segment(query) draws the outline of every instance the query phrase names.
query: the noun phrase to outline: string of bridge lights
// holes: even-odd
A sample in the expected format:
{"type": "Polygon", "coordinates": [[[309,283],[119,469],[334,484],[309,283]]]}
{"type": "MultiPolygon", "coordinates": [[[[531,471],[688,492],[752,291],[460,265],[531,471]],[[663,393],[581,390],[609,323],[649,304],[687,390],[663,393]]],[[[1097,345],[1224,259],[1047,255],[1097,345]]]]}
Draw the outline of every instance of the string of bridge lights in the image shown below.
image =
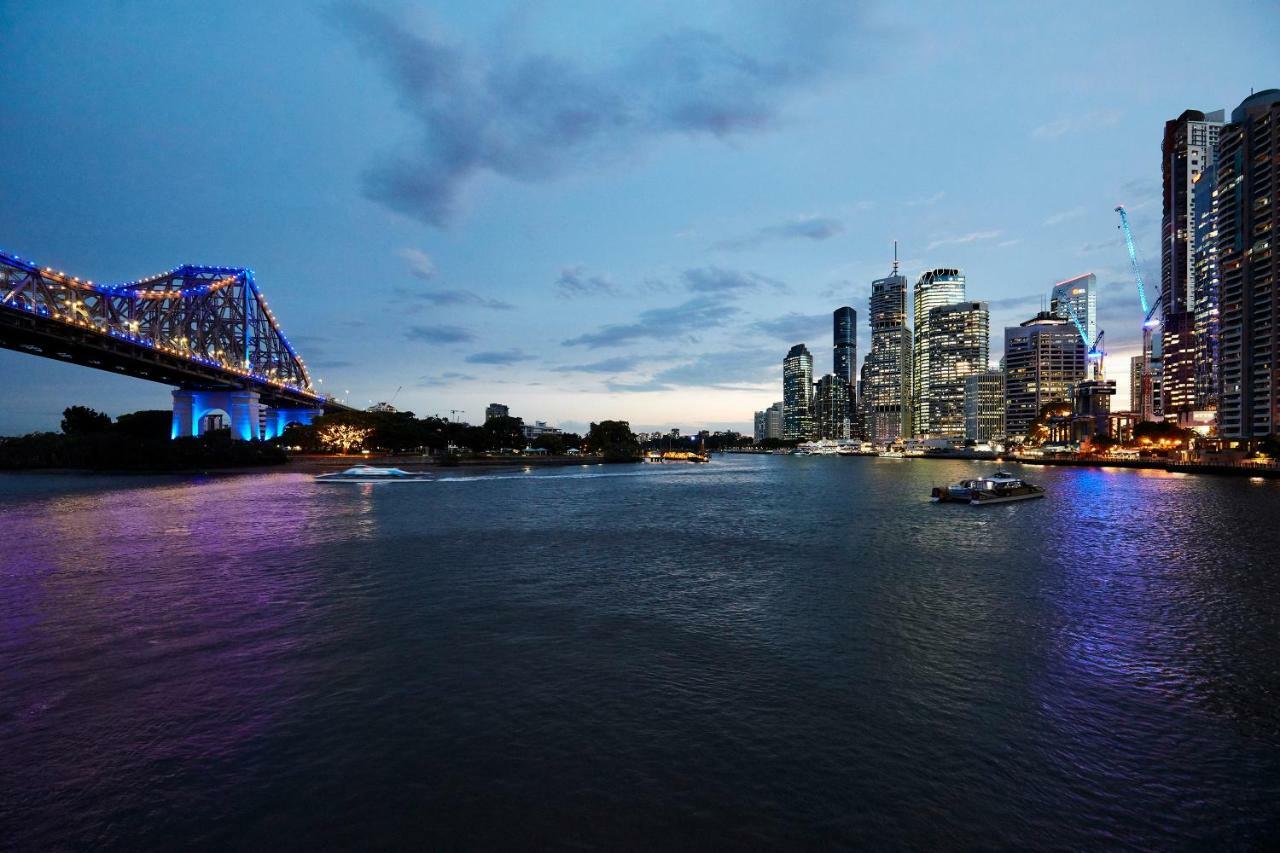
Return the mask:
{"type": "MultiPolygon", "coordinates": [[[[190,351],[188,337],[179,338],[180,348],[138,334],[138,320],[127,320],[128,332],[84,319],[73,313],[63,313],[27,300],[19,300],[10,304],[24,311],[103,334],[279,387],[306,394],[314,394],[305,362],[292,346],[265,298],[257,286],[252,269],[185,264],[141,279],[110,285],[98,285],[49,267],[40,267],[33,262],[0,250],[0,259],[7,260],[33,274],[52,281],[66,288],[92,291],[100,296],[157,301],[208,295],[242,280],[269,321],[272,331],[298,365],[306,384],[302,386],[280,379],[278,369],[271,374],[258,373],[245,366],[190,351]],[[159,282],[193,275],[219,275],[223,277],[206,284],[158,290],[139,290],[159,282]]],[[[70,299],[69,303],[74,311],[86,312],[84,300],[70,299]]],[[[223,350],[215,350],[213,355],[221,355],[223,350]]]]}

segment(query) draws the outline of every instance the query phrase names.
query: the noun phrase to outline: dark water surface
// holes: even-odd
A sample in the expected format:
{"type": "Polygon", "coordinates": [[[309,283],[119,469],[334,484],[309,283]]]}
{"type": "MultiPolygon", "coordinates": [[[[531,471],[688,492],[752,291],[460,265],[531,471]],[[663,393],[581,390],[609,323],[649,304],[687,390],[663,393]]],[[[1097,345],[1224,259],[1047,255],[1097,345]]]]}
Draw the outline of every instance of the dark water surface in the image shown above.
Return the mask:
{"type": "Polygon", "coordinates": [[[927,488],[992,466],[921,460],[720,457],[711,465],[460,473],[448,482],[367,486],[314,483],[306,474],[282,473],[199,480],[7,475],[0,478],[0,849],[441,847],[720,848],[1263,848],[1280,841],[1280,484],[1115,470],[1027,469],[1049,500],[985,508],[928,504],[927,488]]]}

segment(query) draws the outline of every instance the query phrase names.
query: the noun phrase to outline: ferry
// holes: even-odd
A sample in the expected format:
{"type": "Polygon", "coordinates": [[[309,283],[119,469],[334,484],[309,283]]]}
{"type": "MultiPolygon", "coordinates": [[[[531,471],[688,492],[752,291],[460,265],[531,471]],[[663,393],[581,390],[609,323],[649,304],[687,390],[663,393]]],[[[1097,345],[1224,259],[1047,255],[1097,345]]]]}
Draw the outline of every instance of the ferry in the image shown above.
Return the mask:
{"type": "Polygon", "coordinates": [[[963,480],[945,487],[934,487],[930,499],[935,502],[961,502],[976,506],[1025,500],[1045,497],[1045,489],[1000,470],[991,476],[963,480]]]}
{"type": "Polygon", "coordinates": [[[402,481],[418,481],[434,479],[431,475],[420,472],[411,472],[396,468],[382,468],[365,464],[360,464],[340,472],[334,472],[318,474],[313,478],[317,481],[330,482],[349,482],[368,483],[402,481]]]}
{"type": "Polygon", "coordinates": [[[693,464],[706,463],[710,461],[707,454],[690,451],[651,451],[644,456],[644,461],[648,463],[689,463],[693,464]]]}

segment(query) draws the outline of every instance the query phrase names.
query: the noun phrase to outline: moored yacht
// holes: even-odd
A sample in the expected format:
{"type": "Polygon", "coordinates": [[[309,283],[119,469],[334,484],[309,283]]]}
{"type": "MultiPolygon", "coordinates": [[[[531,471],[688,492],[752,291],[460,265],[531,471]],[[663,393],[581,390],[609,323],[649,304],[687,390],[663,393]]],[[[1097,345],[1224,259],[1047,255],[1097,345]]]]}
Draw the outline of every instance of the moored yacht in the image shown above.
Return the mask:
{"type": "Polygon", "coordinates": [[[397,468],[384,468],[368,465],[363,463],[340,472],[333,472],[316,475],[314,479],[318,481],[333,482],[360,482],[365,483],[380,482],[426,480],[433,479],[430,475],[420,472],[410,472],[397,468]]]}

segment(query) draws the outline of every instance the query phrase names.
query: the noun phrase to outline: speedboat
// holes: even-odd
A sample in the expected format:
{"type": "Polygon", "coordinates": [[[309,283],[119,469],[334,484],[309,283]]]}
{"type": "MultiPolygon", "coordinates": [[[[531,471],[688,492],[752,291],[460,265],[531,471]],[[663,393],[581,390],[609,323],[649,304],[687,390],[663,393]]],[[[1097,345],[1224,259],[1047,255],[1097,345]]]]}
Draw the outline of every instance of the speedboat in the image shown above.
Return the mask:
{"type": "Polygon", "coordinates": [[[363,464],[359,464],[353,467],[340,472],[325,473],[316,475],[314,479],[318,481],[333,482],[354,482],[367,483],[401,481],[426,480],[434,479],[428,474],[420,472],[410,472],[397,468],[384,468],[363,464]]]}
{"type": "Polygon", "coordinates": [[[1004,471],[998,471],[993,475],[960,481],[943,488],[935,487],[932,491],[931,500],[938,502],[963,502],[976,506],[1025,500],[1045,497],[1046,492],[1043,487],[1035,485],[1004,471]]]}

